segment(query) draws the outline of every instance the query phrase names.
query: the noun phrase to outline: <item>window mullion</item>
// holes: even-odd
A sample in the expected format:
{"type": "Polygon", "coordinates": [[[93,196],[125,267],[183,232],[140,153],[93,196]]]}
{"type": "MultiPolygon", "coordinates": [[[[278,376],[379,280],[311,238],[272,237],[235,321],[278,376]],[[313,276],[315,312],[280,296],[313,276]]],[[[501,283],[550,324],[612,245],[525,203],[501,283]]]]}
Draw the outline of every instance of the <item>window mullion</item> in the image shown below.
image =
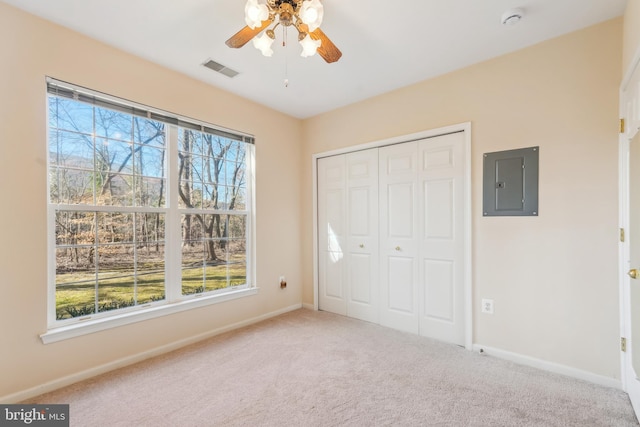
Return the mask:
{"type": "Polygon", "coordinates": [[[182,278],[181,269],[181,246],[180,213],[178,210],[178,188],[179,184],[178,171],[178,128],[173,125],[166,125],[167,157],[167,198],[168,210],[166,219],[165,236],[166,241],[165,250],[165,289],[167,301],[172,302],[178,301],[181,297],[181,282],[182,278]]]}

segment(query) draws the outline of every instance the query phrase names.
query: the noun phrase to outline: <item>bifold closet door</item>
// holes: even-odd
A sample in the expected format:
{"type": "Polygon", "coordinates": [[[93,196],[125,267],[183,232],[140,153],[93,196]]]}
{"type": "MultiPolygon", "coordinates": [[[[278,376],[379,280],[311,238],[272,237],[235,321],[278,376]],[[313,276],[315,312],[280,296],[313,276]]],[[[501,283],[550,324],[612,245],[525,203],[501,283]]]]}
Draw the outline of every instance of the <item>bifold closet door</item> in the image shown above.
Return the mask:
{"type": "Polygon", "coordinates": [[[378,158],[377,148],[347,154],[318,159],[318,205],[319,283],[319,309],[377,323],[379,310],[378,293],[378,158]]]}
{"type": "Polygon", "coordinates": [[[418,210],[419,222],[419,268],[420,334],[429,337],[461,345],[465,345],[464,251],[464,211],[465,133],[459,132],[422,140],[418,142],[419,157],[419,206],[418,210]]]}
{"type": "Polygon", "coordinates": [[[376,323],[379,319],[378,234],[378,149],[371,149],[346,154],[347,182],[347,234],[346,257],[347,285],[348,289],[347,312],[348,316],[376,323]]]}
{"type": "Polygon", "coordinates": [[[347,316],[346,279],[346,271],[344,255],[344,249],[346,241],[346,163],[344,155],[318,159],[317,165],[318,187],[317,191],[318,227],[318,281],[319,309],[347,316]]]}
{"type": "Polygon", "coordinates": [[[419,300],[418,219],[417,187],[418,181],[418,146],[415,141],[379,148],[379,206],[380,238],[380,325],[419,334],[419,300]]]}
{"type": "Polygon", "coordinates": [[[317,164],[319,308],[328,311],[461,345],[465,343],[464,251],[466,238],[464,229],[465,181],[465,133],[460,132],[320,159],[317,164]]]}
{"type": "Polygon", "coordinates": [[[464,155],[465,134],[460,132],[381,148],[379,153],[380,245],[380,287],[381,291],[380,322],[383,325],[464,346],[465,331],[464,292],[464,155]]]}

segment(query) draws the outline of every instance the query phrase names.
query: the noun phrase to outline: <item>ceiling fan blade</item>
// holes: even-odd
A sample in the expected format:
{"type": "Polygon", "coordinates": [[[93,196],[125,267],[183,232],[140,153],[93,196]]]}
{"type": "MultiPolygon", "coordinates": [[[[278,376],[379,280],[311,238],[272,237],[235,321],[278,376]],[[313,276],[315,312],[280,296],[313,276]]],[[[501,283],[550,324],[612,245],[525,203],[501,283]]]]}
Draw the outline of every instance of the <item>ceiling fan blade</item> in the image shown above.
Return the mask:
{"type": "Polygon", "coordinates": [[[239,31],[226,41],[226,45],[232,48],[239,48],[245,45],[249,41],[263,30],[273,22],[274,18],[270,16],[270,18],[262,22],[261,26],[252,29],[248,26],[246,26],[239,31]]]}
{"type": "Polygon", "coordinates": [[[314,40],[320,40],[321,44],[317,51],[320,56],[328,63],[332,63],[337,61],[342,57],[342,53],[320,28],[316,28],[313,32],[309,33],[311,38],[314,40]]]}

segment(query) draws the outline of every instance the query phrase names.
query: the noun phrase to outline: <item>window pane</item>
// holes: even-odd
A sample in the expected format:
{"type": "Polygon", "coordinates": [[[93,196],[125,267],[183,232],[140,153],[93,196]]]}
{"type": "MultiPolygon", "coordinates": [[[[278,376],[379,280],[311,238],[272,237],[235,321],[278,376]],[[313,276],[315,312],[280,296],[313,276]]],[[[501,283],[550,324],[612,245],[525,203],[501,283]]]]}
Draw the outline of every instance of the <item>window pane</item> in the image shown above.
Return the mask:
{"type": "Polygon", "coordinates": [[[246,265],[247,261],[245,240],[233,240],[229,242],[229,261],[228,265],[229,271],[229,280],[231,286],[239,285],[247,283],[246,272],[246,265]]]}
{"type": "Polygon", "coordinates": [[[147,244],[143,246],[138,246],[137,253],[138,262],[137,269],[137,303],[140,304],[163,300],[165,299],[165,261],[164,244],[156,242],[147,244]]]}
{"type": "Polygon", "coordinates": [[[50,197],[53,203],[78,204],[93,204],[94,200],[94,188],[95,174],[91,171],[86,171],[74,169],[59,168],[51,171],[56,177],[56,187],[50,188],[50,197]]]}
{"type": "Polygon", "coordinates": [[[95,313],[95,285],[96,281],[95,252],[93,247],[74,247],[60,248],[56,249],[56,319],[63,319],[84,316],[95,313]]]}
{"type": "Polygon", "coordinates": [[[224,184],[225,180],[225,174],[224,163],[222,159],[211,157],[204,157],[202,161],[203,161],[203,182],[217,184],[217,183],[224,184]]]}
{"type": "Polygon", "coordinates": [[[135,274],[134,245],[99,245],[98,248],[98,311],[106,311],[135,305],[134,292],[135,294],[135,274]]]}
{"type": "Polygon", "coordinates": [[[192,155],[185,158],[185,171],[188,173],[185,177],[194,181],[195,182],[204,182],[204,177],[205,175],[203,161],[203,157],[196,155],[192,155]]]}
{"type": "Polygon", "coordinates": [[[202,134],[203,151],[205,155],[210,157],[219,159],[223,159],[226,148],[221,142],[221,138],[208,134],[202,134]]]}
{"type": "Polygon", "coordinates": [[[234,189],[235,192],[232,197],[232,202],[230,205],[230,209],[235,210],[246,210],[247,208],[246,201],[246,197],[247,191],[246,187],[242,186],[243,187],[238,187],[234,189]]]}
{"type": "Polygon", "coordinates": [[[179,130],[178,143],[179,150],[185,153],[203,154],[202,137],[202,133],[187,129],[182,128],[179,130]]]}
{"type": "Polygon", "coordinates": [[[95,132],[96,136],[128,141],[132,141],[132,132],[133,124],[131,115],[107,109],[96,107],[95,110],[95,132]]]}
{"type": "Polygon", "coordinates": [[[49,162],[51,166],[59,164],[59,140],[58,131],[52,128],[50,128],[48,135],[49,162]]]}
{"type": "Polygon", "coordinates": [[[58,168],[53,167],[49,169],[49,197],[50,203],[57,204],[61,202],[60,187],[60,183],[59,179],[58,168]]]}
{"type": "Polygon", "coordinates": [[[226,164],[226,184],[232,187],[242,186],[245,182],[244,171],[245,173],[245,164],[229,161],[226,164]]]}
{"type": "Polygon", "coordinates": [[[96,167],[98,171],[112,172],[133,173],[132,148],[132,144],[128,142],[124,142],[111,139],[96,138],[96,167]]]}
{"type": "Polygon", "coordinates": [[[97,198],[96,203],[99,205],[110,206],[133,206],[133,186],[134,184],[132,175],[116,173],[104,173],[99,176],[98,181],[100,184],[96,190],[97,194],[97,198]]]}
{"type": "Polygon", "coordinates": [[[181,222],[182,226],[182,230],[183,242],[191,242],[197,240],[202,240],[204,236],[204,232],[203,223],[204,216],[200,214],[196,214],[194,215],[182,215],[182,219],[181,222]]]}
{"type": "MultiPolygon", "coordinates": [[[[202,179],[202,158],[198,156],[184,155],[180,155],[179,173],[182,193],[180,194],[181,202],[185,207],[192,207],[197,205],[196,201],[192,199],[191,188],[194,188],[196,185],[201,187],[202,179]]],[[[197,196],[201,198],[201,193],[197,196]]],[[[202,200],[197,198],[196,198],[196,200],[202,200]]]]}
{"type": "Polygon", "coordinates": [[[203,292],[204,288],[203,286],[204,280],[203,276],[205,255],[204,243],[200,240],[185,240],[182,246],[182,294],[185,295],[203,292]]]}
{"type": "Polygon", "coordinates": [[[166,188],[166,182],[164,179],[158,178],[136,177],[136,206],[164,207],[166,203],[166,198],[165,194],[166,188]]]}
{"type": "Polygon", "coordinates": [[[49,96],[50,105],[49,111],[50,117],[50,126],[54,128],[73,131],[88,134],[93,134],[93,107],[90,105],[67,99],[49,96]]]}
{"type": "Polygon", "coordinates": [[[246,215],[230,215],[228,220],[229,224],[229,232],[228,237],[235,239],[246,239],[246,215]]]}
{"type": "MultiPolygon", "coordinates": [[[[91,212],[56,211],[55,226],[55,235],[56,245],[85,245],[95,243],[95,214],[91,212]]],[[[75,258],[77,262],[79,260],[75,258]]]]}
{"type": "Polygon", "coordinates": [[[147,247],[147,245],[154,246],[159,242],[165,242],[165,215],[158,213],[138,213],[136,216],[136,222],[135,239],[138,248],[142,247],[143,248],[147,247]]]}
{"type": "Polygon", "coordinates": [[[163,123],[138,117],[134,117],[134,136],[133,140],[134,142],[148,146],[165,149],[165,126],[163,123]]]}
{"type": "Polygon", "coordinates": [[[100,244],[113,243],[132,243],[134,240],[133,214],[123,213],[107,213],[98,213],[98,230],[99,242],[100,244]]]}
{"type": "Polygon", "coordinates": [[[243,163],[245,158],[245,152],[246,148],[245,144],[238,141],[228,140],[228,149],[226,152],[226,157],[227,161],[243,163]]]}
{"type": "Polygon", "coordinates": [[[135,145],[135,166],[137,175],[160,178],[165,176],[164,167],[165,169],[165,161],[164,150],[150,147],[135,145]]]}
{"type": "Polygon", "coordinates": [[[216,252],[218,258],[215,260],[208,260],[205,269],[205,291],[212,291],[228,287],[227,255],[227,241],[209,240],[205,243],[210,246],[212,250],[216,252]]]}
{"type": "Polygon", "coordinates": [[[220,188],[225,189],[219,186],[215,184],[205,184],[203,187],[203,191],[204,191],[202,204],[203,208],[209,209],[211,208],[218,209],[220,208],[219,201],[220,194],[219,192],[220,188]]]}
{"type": "Polygon", "coordinates": [[[197,182],[189,181],[181,181],[179,189],[179,206],[182,208],[198,208],[202,207],[202,200],[203,196],[202,189],[202,184],[197,182]]]}
{"type": "Polygon", "coordinates": [[[72,132],[58,131],[55,136],[57,137],[57,149],[56,153],[57,164],[63,166],[89,170],[94,170],[94,145],[93,138],[89,135],[85,135],[72,132]]]}

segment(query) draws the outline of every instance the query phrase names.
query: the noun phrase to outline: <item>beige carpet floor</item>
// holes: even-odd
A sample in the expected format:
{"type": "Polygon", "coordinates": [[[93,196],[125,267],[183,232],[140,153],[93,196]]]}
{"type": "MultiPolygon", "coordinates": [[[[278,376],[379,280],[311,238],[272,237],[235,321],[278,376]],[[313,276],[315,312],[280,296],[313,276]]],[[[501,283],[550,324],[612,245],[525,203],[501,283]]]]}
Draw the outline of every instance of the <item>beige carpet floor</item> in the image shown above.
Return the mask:
{"type": "Polygon", "coordinates": [[[332,314],[301,309],[239,330],[224,334],[173,352],[41,396],[24,403],[70,403],[71,426],[510,426],[639,426],[627,395],[620,391],[522,366],[443,343],[332,314]]]}

